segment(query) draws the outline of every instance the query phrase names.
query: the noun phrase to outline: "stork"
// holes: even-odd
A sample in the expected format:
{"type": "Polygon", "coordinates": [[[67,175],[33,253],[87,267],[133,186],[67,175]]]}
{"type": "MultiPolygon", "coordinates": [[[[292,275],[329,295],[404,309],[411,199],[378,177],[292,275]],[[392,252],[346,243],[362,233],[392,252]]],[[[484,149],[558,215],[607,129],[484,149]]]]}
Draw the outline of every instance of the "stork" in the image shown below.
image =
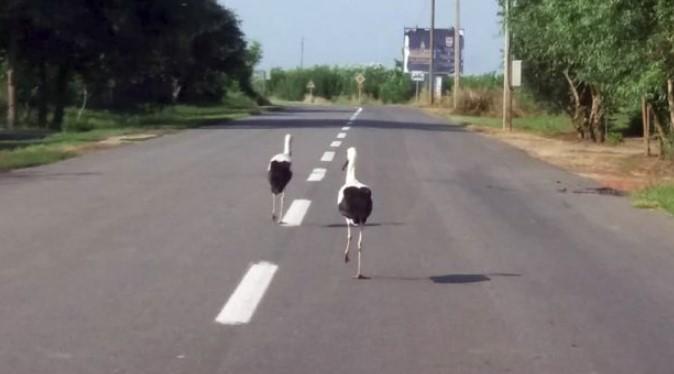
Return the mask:
{"type": "Polygon", "coordinates": [[[272,157],[268,165],[268,179],[271,187],[272,197],[272,221],[276,222],[277,218],[276,211],[276,201],[279,194],[280,196],[280,207],[279,224],[283,216],[284,196],[284,190],[288,183],[292,179],[291,162],[291,150],[292,136],[286,133],[285,137],[284,152],[276,155],[272,157]]]}
{"type": "Polygon", "coordinates": [[[355,175],[357,152],[354,147],[350,147],[347,151],[347,160],[342,169],[347,169],[346,174],[345,183],[338,192],[338,208],[341,215],[345,217],[347,228],[347,242],[344,257],[345,262],[349,263],[349,255],[351,239],[351,225],[359,227],[358,250],[358,259],[357,272],[354,278],[359,279],[369,279],[361,273],[361,263],[363,232],[367,219],[372,211],[372,192],[370,187],[357,180],[355,175]]]}

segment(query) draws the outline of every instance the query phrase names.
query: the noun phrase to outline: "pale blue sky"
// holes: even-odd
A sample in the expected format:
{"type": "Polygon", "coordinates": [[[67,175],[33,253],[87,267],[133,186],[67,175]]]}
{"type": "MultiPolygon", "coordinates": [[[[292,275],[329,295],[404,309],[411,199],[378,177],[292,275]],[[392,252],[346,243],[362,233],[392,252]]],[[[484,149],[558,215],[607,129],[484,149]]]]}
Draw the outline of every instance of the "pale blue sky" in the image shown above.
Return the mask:
{"type": "MultiPolygon", "coordinates": [[[[242,23],[242,28],[248,38],[262,43],[264,55],[260,68],[266,69],[277,67],[289,68],[299,66],[300,58],[300,39],[305,36],[305,66],[320,64],[337,65],[365,64],[374,62],[392,66],[394,58],[401,59],[403,35],[403,27],[408,26],[428,27],[430,22],[430,0],[218,0],[222,4],[235,11],[242,23]]],[[[463,0],[461,4],[462,26],[466,33],[466,45],[464,53],[464,67],[467,75],[501,70],[502,38],[500,34],[497,0],[463,0]]],[[[437,27],[450,27],[453,23],[454,0],[436,0],[437,11],[436,22],[437,27]]]]}

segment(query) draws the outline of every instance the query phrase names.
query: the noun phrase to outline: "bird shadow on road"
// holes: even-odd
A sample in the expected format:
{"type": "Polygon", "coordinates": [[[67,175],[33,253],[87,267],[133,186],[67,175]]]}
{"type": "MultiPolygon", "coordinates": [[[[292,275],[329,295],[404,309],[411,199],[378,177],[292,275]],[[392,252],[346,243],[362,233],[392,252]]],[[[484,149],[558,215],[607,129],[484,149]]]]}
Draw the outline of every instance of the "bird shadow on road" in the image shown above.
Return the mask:
{"type": "MultiPolygon", "coordinates": [[[[400,222],[378,222],[376,223],[367,223],[363,226],[368,227],[390,226],[401,226],[405,225],[404,223],[400,222]]],[[[329,224],[321,225],[321,227],[328,228],[345,228],[348,226],[344,223],[332,223],[334,224],[329,224]]],[[[351,226],[354,227],[358,227],[356,226],[351,226]]]]}
{"type": "Polygon", "coordinates": [[[413,277],[377,275],[375,274],[371,275],[372,280],[406,281],[417,281],[430,282],[436,284],[466,284],[479,283],[491,281],[495,277],[519,277],[523,274],[513,273],[488,273],[484,274],[476,273],[475,274],[468,273],[464,274],[451,274],[413,277]]]}

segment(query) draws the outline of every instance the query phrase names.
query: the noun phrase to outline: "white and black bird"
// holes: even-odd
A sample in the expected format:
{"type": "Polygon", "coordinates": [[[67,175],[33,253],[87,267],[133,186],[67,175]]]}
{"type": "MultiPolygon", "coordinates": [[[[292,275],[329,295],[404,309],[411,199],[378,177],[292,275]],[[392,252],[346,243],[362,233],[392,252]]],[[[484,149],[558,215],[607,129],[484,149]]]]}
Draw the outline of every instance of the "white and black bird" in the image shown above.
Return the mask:
{"type": "Polygon", "coordinates": [[[284,152],[276,155],[272,157],[268,165],[268,179],[271,187],[272,197],[272,220],[276,221],[277,217],[276,212],[276,201],[279,194],[280,196],[280,204],[279,223],[283,215],[284,197],[284,189],[292,178],[291,163],[291,150],[292,136],[286,133],[285,138],[284,152]]]}
{"type": "Polygon", "coordinates": [[[341,215],[345,217],[347,228],[347,242],[344,257],[345,262],[349,262],[349,256],[351,237],[351,226],[356,226],[359,228],[357,273],[354,278],[361,279],[368,279],[361,272],[361,263],[363,232],[367,220],[372,211],[372,192],[370,187],[357,180],[355,175],[357,154],[355,147],[350,147],[347,151],[347,160],[343,168],[347,170],[345,183],[338,192],[338,208],[341,215]]]}

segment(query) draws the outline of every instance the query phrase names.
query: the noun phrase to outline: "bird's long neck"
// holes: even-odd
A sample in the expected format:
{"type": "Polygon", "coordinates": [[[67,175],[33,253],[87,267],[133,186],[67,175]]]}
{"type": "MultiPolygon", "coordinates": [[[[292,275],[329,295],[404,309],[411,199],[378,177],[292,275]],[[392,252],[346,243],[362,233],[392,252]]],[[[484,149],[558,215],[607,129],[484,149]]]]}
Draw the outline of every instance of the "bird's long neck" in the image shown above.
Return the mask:
{"type": "Polygon", "coordinates": [[[350,159],[347,166],[346,179],[346,183],[349,184],[353,184],[357,183],[356,174],[355,176],[356,166],[356,158],[354,155],[354,157],[350,159]]]}
{"type": "Polygon", "coordinates": [[[284,154],[285,154],[289,156],[291,155],[291,138],[290,136],[286,136],[285,140],[284,149],[284,154]]]}

